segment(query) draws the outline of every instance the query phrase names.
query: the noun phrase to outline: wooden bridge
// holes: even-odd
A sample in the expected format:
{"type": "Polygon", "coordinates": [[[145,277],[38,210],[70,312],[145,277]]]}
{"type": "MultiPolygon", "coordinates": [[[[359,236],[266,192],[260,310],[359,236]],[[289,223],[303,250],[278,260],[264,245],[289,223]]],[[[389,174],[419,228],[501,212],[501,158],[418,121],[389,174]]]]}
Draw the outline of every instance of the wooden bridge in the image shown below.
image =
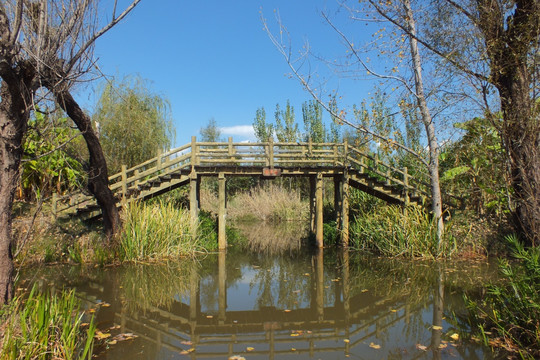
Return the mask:
{"type": "MultiPolygon", "coordinates": [[[[308,142],[286,143],[238,143],[229,138],[227,142],[199,142],[192,136],[192,142],[167,152],[128,169],[125,165],[120,172],[109,177],[110,187],[117,199],[119,206],[132,202],[149,199],[185,185],[190,187],[190,209],[193,226],[197,223],[200,200],[200,185],[202,176],[218,177],[219,194],[218,235],[220,249],[226,248],[225,228],[226,210],[226,179],[232,176],[247,176],[271,179],[279,177],[308,177],[310,181],[310,228],[315,237],[317,246],[323,247],[323,178],[332,178],[334,182],[336,221],[343,243],[348,245],[349,201],[349,190],[351,186],[390,203],[407,205],[413,203],[424,205],[430,197],[429,175],[421,173],[409,174],[406,167],[399,169],[380,161],[378,157],[362,151],[346,143],[316,143],[308,142]]],[[[100,216],[100,209],[92,196],[79,192],[61,197],[53,196],[53,211],[55,215],[74,215],[90,218],[100,216]]]]}

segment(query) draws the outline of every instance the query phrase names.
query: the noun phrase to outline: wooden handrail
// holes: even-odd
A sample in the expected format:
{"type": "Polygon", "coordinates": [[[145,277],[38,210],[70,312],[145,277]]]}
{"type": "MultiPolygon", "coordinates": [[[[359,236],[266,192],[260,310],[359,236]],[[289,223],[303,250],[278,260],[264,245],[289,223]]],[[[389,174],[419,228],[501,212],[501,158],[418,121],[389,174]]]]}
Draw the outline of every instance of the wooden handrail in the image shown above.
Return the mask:
{"type": "MultiPolygon", "coordinates": [[[[161,176],[165,176],[176,173],[183,169],[192,168],[198,166],[265,166],[269,167],[280,166],[317,166],[346,167],[355,169],[361,173],[371,174],[381,178],[388,186],[397,186],[404,189],[408,194],[419,193],[426,195],[430,194],[429,175],[419,172],[420,178],[411,175],[407,168],[399,169],[394,166],[383,162],[375,155],[364,152],[347,143],[313,143],[310,139],[306,142],[276,142],[270,141],[258,143],[247,143],[233,142],[232,137],[226,142],[199,142],[193,136],[191,142],[147,160],[130,168],[122,167],[122,171],[109,177],[110,188],[117,197],[127,198],[128,194],[132,189],[136,189],[148,182],[155,181],[161,176]]],[[[60,202],[69,200],[69,204],[63,207],[55,205],[58,212],[77,207],[92,201],[92,197],[79,192],[61,197],[55,197],[55,201],[60,202]]]]}

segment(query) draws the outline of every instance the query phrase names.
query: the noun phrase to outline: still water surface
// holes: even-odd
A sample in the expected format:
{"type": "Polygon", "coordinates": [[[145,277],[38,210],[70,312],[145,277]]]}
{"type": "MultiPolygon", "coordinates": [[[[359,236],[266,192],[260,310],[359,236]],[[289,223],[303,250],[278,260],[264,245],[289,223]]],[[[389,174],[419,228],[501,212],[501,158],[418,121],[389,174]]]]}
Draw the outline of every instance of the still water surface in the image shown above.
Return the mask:
{"type": "Polygon", "coordinates": [[[490,352],[479,346],[452,339],[461,331],[453,319],[463,312],[463,290],[475,291],[495,271],[484,263],[441,263],[380,259],[355,253],[326,250],[318,252],[301,251],[279,255],[230,250],[226,253],[219,253],[163,264],[143,264],[104,268],[70,267],[48,267],[28,272],[22,276],[48,286],[74,288],[87,309],[95,308],[100,329],[110,331],[111,339],[120,334],[135,334],[136,338],[111,344],[99,357],[103,359],[226,359],[235,354],[250,359],[414,359],[418,358],[483,359],[490,357],[490,352]]]}

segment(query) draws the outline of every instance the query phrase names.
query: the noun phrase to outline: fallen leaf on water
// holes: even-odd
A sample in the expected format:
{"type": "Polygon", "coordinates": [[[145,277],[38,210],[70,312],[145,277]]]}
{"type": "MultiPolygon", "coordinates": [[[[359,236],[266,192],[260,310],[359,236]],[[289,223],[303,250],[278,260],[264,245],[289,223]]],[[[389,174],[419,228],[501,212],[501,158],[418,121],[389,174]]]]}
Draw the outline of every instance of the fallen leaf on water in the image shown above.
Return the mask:
{"type": "Polygon", "coordinates": [[[254,348],[252,347],[246,347],[246,351],[250,352],[254,350],[254,348]]]}
{"type": "Polygon", "coordinates": [[[349,339],[345,339],[343,340],[345,343],[349,343],[351,341],[349,339]]]}
{"type": "Polygon", "coordinates": [[[111,305],[109,303],[103,302],[99,304],[103,307],[110,307],[111,305]]]}
{"type": "Polygon", "coordinates": [[[211,315],[207,315],[206,317],[207,319],[211,319],[214,317],[211,315]]]}
{"type": "Polygon", "coordinates": [[[368,292],[368,289],[362,289],[361,292],[363,293],[368,292]]]}
{"type": "Polygon", "coordinates": [[[229,357],[228,360],[247,360],[243,357],[238,355],[233,355],[229,357]]]}
{"type": "Polygon", "coordinates": [[[292,311],[289,309],[285,309],[284,312],[288,312],[287,313],[292,311]]]}
{"type": "Polygon", "coordinates": [[[300,335],[301,334],[295,333],[291,333],[290,336],[295,337],[300,335]]]}
{"type": "Polygon", "coordinates": [[[397,311],[398,310],[394,309],[389,310],[394,313],[397,312],[397,311]]]}
{"type": "Polygon", "coordinates": [[[192,345],[192,342],[190,341],[182,341],[181,344],[186,345],[192,345]]]}
{"type": "Polygon", "coordinates": [[[423,345],[419,344],[416,344],[416,348],[423,351],[427,351],[427,347],[423,345]]]}
{"type": "Polygon", "coordinates": [[[380,349],[381,347],[381,346],[372,342],[369,344],[369,348],[370,347],[374,349],[380,349]]]}
{"type": "Polygon", "coordinates": [[[296,348],[291,348],[291,351],[296,351],[296,348]]]}
{"type": "Polygon", "coordinates": [[[109,330],[113,330],[120,329],[120,325],[117,325],[109,327],[109,330]]]}
{"type": "Polygon", "coordinates": [[[117,340],[112,340],[107,343],[110,345],[115,345],[117,342],[117,340]]]}
{"type": "Polygon", "coordinates": [[[98,330],[97,329],[94,337],[99,340],[102,340],[110,337],[112,335],[108,333],[104,333],[98,330]]]}
{"type": "Polygon", "coordinates": [[[445,344],[440,344],[438,348],[440,349],[444,349],[449,345],[445,344]]]}
{"type": "Polygon", "coordinates": [[[451,335],[450,334],[450,338],[454,340],[455,341],[459,340],[459,334],[455,333],[451,335]]]}
{"type": "Polygon", "coordinates": [[[305,276],[309,276],[311,274],[308,273],[304,273],[305,276]]]}
{"type": "Polygon", "coordinates": [[[431,328],[433,328],[433,330],[442,330],[442,326],[439,326],[435,325],[431,328]]]}

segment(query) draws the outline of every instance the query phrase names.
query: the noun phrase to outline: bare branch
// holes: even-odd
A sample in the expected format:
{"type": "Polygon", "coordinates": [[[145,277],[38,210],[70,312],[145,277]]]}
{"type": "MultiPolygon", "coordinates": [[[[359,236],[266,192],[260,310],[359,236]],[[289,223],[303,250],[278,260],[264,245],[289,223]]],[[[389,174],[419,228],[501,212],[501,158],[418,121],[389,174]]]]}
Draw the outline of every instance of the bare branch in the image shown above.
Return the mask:
{"type": "MultiPolygon", "coordinates": [[[[269,29],[266,19],[261,16],[261,20],[265,31],[272,42],[285,59],[292,72],[309,94],[333,117],[344,124],[345,124],[359,131],[390,145],[401,149],[417,158],[427,167],[428,164],[421,154],[394,140],[376,133],[359,124],[355,124],[347,120],[342,114],[335,111],[319,97],[309,83],[309,79],[307,80],[300,73],[298,68],[293,64],[298,60],[294,61],[292,60],[290,46],[288,51],[286,51],[287,47],[283,45],[283,40],[279,41],[269,29]]],[[[280,35],[288,34],[286,27],[280,22],[278,17],[278,23],[280,35]]],[[[306,57],[307,53],[302,54],[302,58],[306,57]]]]}
{"type": "Polygon", "coordinates": [[[117,18],[113,18],[109,23],[100,30],[90,37],[90,38],[69,61],[66,71],[67,74],[79,60],[84,53],[93,45],[98,38],[104,34],[119,22],[130,13],[141,0],[134,0],[117,18]]]}
{"type": "Polygon", "coordinates": [[[452,59],[448,54],[444,54],[428,43],[419,37],[415,34],[411,33],[407,27],[395,19],[390,16],[373,0],[366,0],[371,4],[378,14],[384,18],[404,32],[404,33],[413,38],[421,44],[427,49],[445,60],[461,71],[469,75],[473,76],[482,80],[489,80],[486,76],[475,72],[467,68],[458,62],[452,59]]]}

